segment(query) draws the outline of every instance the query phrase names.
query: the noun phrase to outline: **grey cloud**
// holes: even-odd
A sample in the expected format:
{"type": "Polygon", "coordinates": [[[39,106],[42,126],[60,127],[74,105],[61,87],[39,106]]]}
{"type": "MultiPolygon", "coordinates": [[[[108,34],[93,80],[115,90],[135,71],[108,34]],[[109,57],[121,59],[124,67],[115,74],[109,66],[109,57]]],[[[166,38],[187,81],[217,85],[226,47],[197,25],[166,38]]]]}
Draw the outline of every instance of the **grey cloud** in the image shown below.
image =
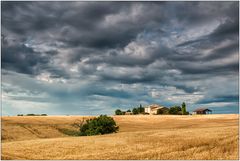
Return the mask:
{"type": "Polygon", "coordinates": [[[49,60],[49,57],[47,56],[41,55],[41,53],[36,52],[31,48],[24,46],[26,45],[20,44],[16,46],[3,46],[2,49],[2,67],[3,69],[12,70],[17,72],[22,73],[33,75],[36,75],[39,71],[38,72],[38,67],[39,65],[48,64],[49,60]]]}
{"type": "Polygon", "coordinates": [[[137,102],[148,103],[156,102],[172,105],[176,102],[182,101],[180,97],[172,102],[158,98],[153,98],[150,94],[152,89],[156,90],[163,86],[176,88],[183,96],[198,93],[205,96],[209,94],[209,99],[204,102],[219,102],[224,101],[237,102],[230,97],[218,98],[213,93],[223,94],[225,89],[233,90],[235,81],[231,82],[232,78],[237,78],[239,63],[236,59],[238,53],[239,29],[238,2],[232,2],[2,2],[2,68],[3,82],[16,87],[17,88],[4,87],[4,91],[11,99],[19,102],[23,101],[48,103],[54,109],[64,112],[64,106],[72,106],[71,110],[75,111],[80,109],[87,113],[88,110],[77,106],[82,106],[90,109],[88,103],[92,101],[96,104],[95,110],[106,105],[106,109],[98,109],[105,112],[120,104],[127,108],[127,105],[133,105],[137,102]],[[119,89],[115,87],[120,84],[132,86],[141,85],[142,90],[135,93],[129,89],[119,89]],[[215,85],[211,90],[205,80],[213,80],[224,89],[220,91],[215,85]],[[226,78],[230,84],[221,83],[221,78],[226,78]],[[53,82],[44,82],[44,74],[50,74],[45,77],[53,82]],[[44,93],[46,97],[35,97],[29,95],[40,95],[44,93]],[[56,80],[63,80],[62,84],[56,80]],[[205,29],[209,30],[205,35],[205,29]],[[146,85],[151,87],[145,89],[146,85]]]}
{"type": "Polygon", "coordinates": [[[212,98],[205,98],[201,100],[200,99],[197,103],[201,104],[205,104],[217,102],[238,102],[239,100],[239,96],[237,95],[224,95],[220,96],[216,96],[212,98]]]}
{"type": "Polygon", "coordinates": [[[2,17],[3,23],[3,27],[19,35],[29,36],[34,35],[47,30],[54,32],[53,30],[59,31],[61,33],[60,37],[57,35],[56,39],[63,42],[71,47],[80,45],[91,46],[100,48],[110,46],[121,45],[121,43],[127,44],[131,39],[135,37],[138,32],[139,31],[135,31],[135,27],[131,29],[127,27],[123,27],[117,26],[115,28],[109,27],[101,27],[100,23],[104,20],[105,16],[117,13],[119,10],[123,9],[127,11],[131,5],[127,3],[122,3],[114,4],[103,2],[105,3],[88,2],[90,3],[78,2],[76,6],[74,2],[51,2],[51,4],[45,2],[17,3],[9,2],[11,3],[3,3],[2,7],[3,9],[3,13],[2,17]],[[64,26],[70,26],[63,30],[62,30],[64,26]],[[73,13],[72,10],[76,10],[73,13]],[[20,23],[24,21],[26,23],[20,23]]]}
{"type": "Polygon", "coordinates": [[[199,48],[208,48],[212,47],[218,43],[227,39],[238,41],[239,26],[238,15],[238,11],[235,11],[236,16],[235,14],[234,16],[238,18],[237,19],[233,21],[228,19],[223,23],[222,23],[211,33],[207,35],[205,35],[197,39],[188,41],[182,43],[177,45],[179,47],[186,46],[190,45],[199,48]]]}
{"type": "Polygon", "coordinates": [[[237,19],[233,21],[227,19],[223,24],[219,25],[219,27],[213,31],[213,33],[208,36],[212,37],[211,36],[215,38],[224,37],[232,38],[231,37],[231,36],[236,37],[236,33],[239,33],[239,21],[237,13],[236,16],[237,19]]]}
{"type": "Polygon", "coordinates": [[[238,51],[239,44],[236,42],[234,42],[229,45],[222,47],[219,48],[212,51],[211,54],[208,55],[203,58],[204,60],[208,60],[208,61],[221,58],[225,58],[237,53],[238,51]]]}
{"type": "Polygon", "coordinates": [[[30,47],[28,47],[24,44],[20,44],[10,45],[9,46],[7,42],[6,43],[2,45],[2,69],[8,70],[31,75],[35,76],[40,74],[45,71],[51,73],[51,77],[62,77],[66,78],[66,79],[70,77],[68,73],[64,69],[60,69],[56,67],[52,66],[51,62],[50,64],[50,59],[52,59],[57,53],[57,51],[53,50],[52,50],[45,52],[40,52],[34,51],[34,49],[30,47]]]}
{"type": "Polygon", "coordinates": [[[210,63],[208,64],[207,65],[201,62],[195,62],[195,64],[188,64],[185,62],[179,62],[178,64],[179,68],[183,73],[188,74],[198,74],[221,75],[225,73],[229,74],[233,74],[238,72],[239,63],[236,61],[231,63],[225,64],[219,64],[215,65],[210,63]]]}

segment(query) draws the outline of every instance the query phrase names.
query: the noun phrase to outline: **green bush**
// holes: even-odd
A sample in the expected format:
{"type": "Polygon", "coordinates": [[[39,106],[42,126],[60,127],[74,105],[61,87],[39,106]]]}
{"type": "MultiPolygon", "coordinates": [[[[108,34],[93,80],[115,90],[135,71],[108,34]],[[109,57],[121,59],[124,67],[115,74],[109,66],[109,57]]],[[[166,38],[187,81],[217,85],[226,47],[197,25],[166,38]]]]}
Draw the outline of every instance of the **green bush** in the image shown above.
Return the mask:
{"type": "Polygon", "coordinates": [[[111,133],[117,132],[119,128],[116,124],[112,117],[109,117],[105,115],[100,115],[99,117],[91,119],[86,120],[86,122],[82,124],[81,123],[80,131],[80,135],[82,136],[99,135],[111,133]]]}
{"type": "Polygon", "coordinates": [[[182,114],[181,107],[177,106],[173,106],[175,107],[171,107],[169,110],[169,114],[174,114],[175,115],[182,114]]]}
{"type": "Polygon", "coordinates": [[[158,109],[157,111],[157,115],[163,114],[164,113],[163,109],[158,109]]]}
{"type": "Polygon", "coordinates": [[[158,115],[165,114],[163,115],[169,114],[169,109],[167,108],[162,108],[157,110],[157,115],[158,115]]]}
{"type": "MultiPolygon", "coordinates": [[[[47,114],[26,114],[26,116],[47,116],[47,114]]],[[[22,115],[17,115],[20,116],[24,116],[22,115]]]]}
{"type": "Polygon", "coordinates": [[[37,116],[34,114],[28,114],[25,116],[37,116]]]}
{"type": "Polygon", "coordinates": [[[122,111],[119,109],[118,108],[115,112],[115,115],[123,115],[122,111]]]}
{"type": "Polygon", "coordinates": [[[132,112],[134,115],[138,114],[138,109],[137,108],[133,108],[132,112]]]}

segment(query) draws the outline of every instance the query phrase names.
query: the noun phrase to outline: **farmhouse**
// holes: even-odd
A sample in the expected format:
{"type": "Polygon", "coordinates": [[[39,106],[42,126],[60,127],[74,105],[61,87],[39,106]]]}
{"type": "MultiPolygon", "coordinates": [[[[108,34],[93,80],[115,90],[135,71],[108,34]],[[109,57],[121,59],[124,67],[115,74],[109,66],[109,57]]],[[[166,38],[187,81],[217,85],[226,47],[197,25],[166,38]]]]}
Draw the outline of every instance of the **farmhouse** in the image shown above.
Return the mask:
{"type": "Polygon", "coordinates": [[[212,110],[205,108],[198,108],[194,110],[192,114],[211,114],[212,112],[212,110]]]}
{"type": "Polygon", "coordinates": [[[160,109],[164,110],[162,111],[166,111],[170,110],[166,107],[156,104],[151,104],[153,105],[150,105],[144,108],[145,113],[148,113],[152,115],[155,114],[157,114],[157,110],[160,109]]]}

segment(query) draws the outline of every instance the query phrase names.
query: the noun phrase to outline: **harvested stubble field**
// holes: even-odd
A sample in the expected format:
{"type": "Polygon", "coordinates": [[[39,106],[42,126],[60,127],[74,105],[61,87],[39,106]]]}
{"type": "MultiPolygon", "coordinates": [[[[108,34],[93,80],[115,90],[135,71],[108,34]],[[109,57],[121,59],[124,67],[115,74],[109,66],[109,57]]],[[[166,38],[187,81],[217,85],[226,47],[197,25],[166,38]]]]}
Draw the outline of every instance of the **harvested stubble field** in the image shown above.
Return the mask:
{"type": "Polygon", "coordinates": [[[2,117],[2,159],[17,159],[26,160],[35,159],[60,160],[65,159],[69,160],[76,159],[120,159],[143,159],[152,159],[150,160],[160,159],[164,160],[169,159],[182,159],[186,160],[191,159],[225,159],[238,160],[238,114],[229,114],[227,115],[211,115],[179,116],[169,116],[171,115],[155,116],[142,115],[134,116],[113,116],[120,128],[119,133],[97,136],[91,136],[71,137],[62,133],[61,129],[77,130],[70,125],[77,120],[81,120],[82,116],[54,116],[2,117]]]}

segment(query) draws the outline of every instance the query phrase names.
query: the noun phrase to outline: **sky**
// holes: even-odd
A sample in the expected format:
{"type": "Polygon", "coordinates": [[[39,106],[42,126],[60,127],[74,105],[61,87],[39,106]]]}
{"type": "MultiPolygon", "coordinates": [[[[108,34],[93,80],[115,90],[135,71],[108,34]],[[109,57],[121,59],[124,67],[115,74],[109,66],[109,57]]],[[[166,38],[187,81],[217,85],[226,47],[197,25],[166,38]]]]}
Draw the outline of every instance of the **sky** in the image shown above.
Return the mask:
{"type": "Polygon", "coordinates": [[[213,110],[213,113],[238,113],[239,96],[238,92],[239,66],[239,3],[235,2],[2,2],[1,11],[2,20],[1,27],[1,39],[2,115],[11,115],[33,113],[45,113],[51,115],[86,115],[113,114],[117,108],[124,110],[141,105],[159,104],[168,107],[175,105],[180,105],[185,101],[188,111],[192,111],[198,107],[205,107],[213,110]]]}

